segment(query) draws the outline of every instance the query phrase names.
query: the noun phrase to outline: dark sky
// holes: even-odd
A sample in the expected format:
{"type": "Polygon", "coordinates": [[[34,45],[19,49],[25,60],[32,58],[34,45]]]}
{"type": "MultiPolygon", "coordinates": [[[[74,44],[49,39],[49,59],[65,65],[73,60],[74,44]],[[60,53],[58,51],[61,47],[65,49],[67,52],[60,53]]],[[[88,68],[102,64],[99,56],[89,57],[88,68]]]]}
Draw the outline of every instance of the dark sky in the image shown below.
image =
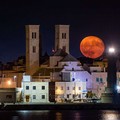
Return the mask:
{"type": "Polygon", "coordinates": [[[120,5],[117,0],[105,2],[105,0],[78,0],[79,2],[75,1],[56,0],[56,2],[51,0],[31,0],[27,1],[27,0],[22,1],[18,0],[11,0],[7,1],[7,0],[3,2],[0,2],[0,61],[6,62],[11,61],[17,59],[18,56],[25,55],[25,25],[28,24],[36,24],[40,25],[40,31],[42,35],[42,44],[43,54],[46,50],[50,55],[52,49],[54,46],[54,39],[55,33],[54,35],[55,25],[58,24],[66,24],[70,25],[70,52],[73,56],[78,57],[82,56],[81,55],[79,48],[80,41],[85,37],[90,35],[94,35],[100,37],[104,42],[107,48],[110,44],[114,44],[116,47],[120,48],[120,5]]]}

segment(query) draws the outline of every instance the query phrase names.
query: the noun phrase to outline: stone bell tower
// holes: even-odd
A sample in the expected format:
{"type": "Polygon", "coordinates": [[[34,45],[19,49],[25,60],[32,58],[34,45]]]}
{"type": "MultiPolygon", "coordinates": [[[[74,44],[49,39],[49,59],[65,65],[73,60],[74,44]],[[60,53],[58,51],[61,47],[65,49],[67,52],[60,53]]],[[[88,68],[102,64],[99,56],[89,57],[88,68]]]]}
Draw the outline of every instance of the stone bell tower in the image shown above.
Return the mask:
{"type": "Polygon", "coordinates": [[[40,40],[38,39],[40,39],[39,35],[40,37],[39,32],[39,25],[28,25],[24,26],[26,27],[26,74],[28,74],[33,75],[39,67],[39,61],[40,55],[39,57],[40,53],[39,53],[40,51],[40,47],[39,49],[40,45],[40,40]]]}
{"type": "Polygon", "coordinates": [[[59,49],[60,48],[64,50],[65,50],[65,52],[69,53],[69,25],[55,25],[55,51],[59,49]]]}

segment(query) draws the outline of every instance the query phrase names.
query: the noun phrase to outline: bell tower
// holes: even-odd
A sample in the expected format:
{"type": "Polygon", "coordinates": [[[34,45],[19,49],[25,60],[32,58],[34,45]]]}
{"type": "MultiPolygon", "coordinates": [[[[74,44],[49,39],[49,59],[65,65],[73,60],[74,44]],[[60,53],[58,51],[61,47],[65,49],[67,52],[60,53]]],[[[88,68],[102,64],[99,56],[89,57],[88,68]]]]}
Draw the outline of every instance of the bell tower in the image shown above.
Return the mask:
{"type": "Polygon", "coordinates": [[[64,50],[65,50],[65,52],[69,53],[69,25],[55,25],[55,51],[59,49],[60,48],[64,50]]]}
{"type": "Polygon", "coordinates": [[[39,33],[39,25],[27,25],[25,26],[26,28],[26,73],[32,75],[34,74],[39,67],[39,57],[40,59],[39,54],[39,49],[40,51],[39,45],[40,47],[39,43],[40,45],[39,40],[40,42],[39,38],[40,40],[39,33]]]}

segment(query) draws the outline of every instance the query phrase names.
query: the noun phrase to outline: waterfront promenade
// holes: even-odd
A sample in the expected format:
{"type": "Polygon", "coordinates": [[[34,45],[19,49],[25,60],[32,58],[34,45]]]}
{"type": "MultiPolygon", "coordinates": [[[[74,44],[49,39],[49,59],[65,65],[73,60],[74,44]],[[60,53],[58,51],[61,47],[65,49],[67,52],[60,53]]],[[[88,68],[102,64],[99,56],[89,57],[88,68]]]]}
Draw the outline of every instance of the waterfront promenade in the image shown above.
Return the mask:
{"type": "Polygon", "coordinates": [[[120,105],[116,104],[111,104],[107,103],[109,104],[103,103],[38,103],[40,104],[36,103],[27,104],[23,103],[14,103],[16,104],[8,103],[3,104],[5,105],[0,105],[1,110],[90,110],[88,109],[95,110],[93,109],[100,110],[109,110],[107,109],[111,110],[114,109],[112,110],[118,109],[116,110],[120,109],[120,105]]]}

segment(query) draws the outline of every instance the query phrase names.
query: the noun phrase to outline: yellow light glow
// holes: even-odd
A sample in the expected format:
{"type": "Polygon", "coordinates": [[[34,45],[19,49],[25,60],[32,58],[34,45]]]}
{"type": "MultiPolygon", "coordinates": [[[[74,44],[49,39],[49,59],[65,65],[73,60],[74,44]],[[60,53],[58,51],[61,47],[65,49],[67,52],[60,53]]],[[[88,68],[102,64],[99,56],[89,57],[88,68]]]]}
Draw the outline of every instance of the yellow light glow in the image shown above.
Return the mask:
{"type": "Polygon", "coordinates": [[[7,84],[8,82],[8,85],[11,85],[11,80],[8,80],[7,84]]]}
{"type": "Polygon", "coordinates": [[[116,120],[120,118],[118,118],[119,116],[117,111],[105,111],[103,115],[102,116],[103,119],[106,120],[116,120]]]}
{"type": "Polygon", "coordinates": [[[63,94],[65,92],[59,88],[54,92],[57,94],[63,94]]]}

